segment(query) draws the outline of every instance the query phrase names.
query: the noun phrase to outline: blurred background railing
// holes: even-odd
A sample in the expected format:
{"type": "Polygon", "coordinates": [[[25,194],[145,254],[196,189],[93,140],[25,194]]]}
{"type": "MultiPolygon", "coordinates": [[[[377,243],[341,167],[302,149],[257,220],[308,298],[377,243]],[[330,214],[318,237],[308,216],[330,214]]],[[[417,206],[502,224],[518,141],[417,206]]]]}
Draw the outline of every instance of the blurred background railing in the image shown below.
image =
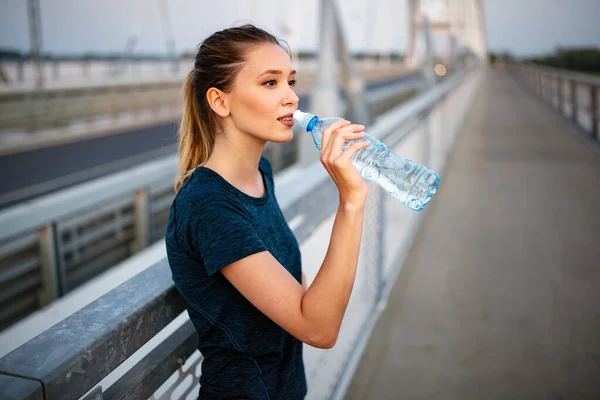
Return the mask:
{"type": "Polygon", "coordinates": [[[561,69],[537,65],[514,64],[510,63],[505,68],[542,100],[551,106],[562,115],[572,120],[572,122],[585,131],[595,140],[600,140],[599,131],[600,101],[600,79],[584,74],[561,69]]]}
{"type": "MultiPolygon", "coordinates": [[[[42,73],[47,79],[46,84],[54,87],[79,85],[83,82],[94,82],[98,83],[119,81],[130,82],[134,80],[150,80],[171,79],[178,76],[182,79],[193,63],[190,59],[178,59],[174,60],[162,59],[102,59],[75,60],[61,59],[46,60],[42,67],[42,73]]],[[[36,70],[37,66],[35,61],[26,59],[5,60],[2,64],[6,83],[10,82],[12,87],[30,88],[35,86],[36,70]]]]}

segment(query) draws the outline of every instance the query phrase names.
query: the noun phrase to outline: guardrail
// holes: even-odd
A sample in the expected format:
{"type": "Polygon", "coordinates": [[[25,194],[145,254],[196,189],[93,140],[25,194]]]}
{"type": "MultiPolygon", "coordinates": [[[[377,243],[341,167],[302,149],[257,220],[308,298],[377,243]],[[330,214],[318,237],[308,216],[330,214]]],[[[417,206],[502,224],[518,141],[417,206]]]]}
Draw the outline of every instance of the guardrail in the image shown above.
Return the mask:
{"type": "Polygon", "coordinates": [[[581,128],[589,133],[596,140],[600,140],[599,133],[600,99],[600,79],[570,71],[529,64],[509,64],[505,67],[520,81],[537,95],[540,99],[549,104],[562,115],[566,116],[581,128]]]}
{"type": "MultiPolygon", "coordinates": [[[[170,204],[173,198],[172,184],[177,170],[176,155],[160,161],[141,166],[9,208],[0,212],[0,308],[0,330],[47,304],[163,237],[170,204]]],[[[374,115],[378,115],[414,95],[423,85],[422,79],[414,78],[398,84],[379,88],[367,93],[367,101],[374,115]]],[[[268,143],[264,154],[271,162],[275,172],[290,166],[297,160],[299,134],[291,142],[279,145],[268,143]]]]}
{"type": "MultiPolygon", "coordinates": [[[[175,59],[119,59],[57,60],[43,60],[41,67],[45,85],[67,84],[75,82],[114,79],[133,79],[141,77],[147,78],[168,77],[183,73],[185,69],[193,66],[193,59],[185,58],[175,59]]],[[[0,68],[4,70],[5,78],[3,83],[5,87],[27,87],[34,88],[36,84],[36,67],[31,59],[18,59],[8,60],[0,60],[0,68]]]]}
{"type": "Polygon", "coordinates": [[[0,213],[0,263],[2,267],[0,275],[0,327],[3,328],[67,292],[75,287],[162,237],[173,190],[172,184],[176,169],[176,155],[167,159],[94,181],[11,208],[0,213]]]}
{"type": "MultiPolygon", "coordinates": [[[[12,398],[50,399],[105,398],[169,398],[176,391],[182,399],[196,389],[202,355],[197,352],[197,337],[173,284],[166,260],[162,260],[0,359],[0,399],[5,396],[11,384],[20,391],[12,392],[12,398]]],[[[309,391],[307,398],[342,398],[376,320],[383,307],[423,216],[410,210],[375,184],[369,183],[370,195],[367,204],[359,264],[355,286],[336,346],[328,351],[305,346],[305,360],[309,391]]],[[[469,107],[476,82],[470,72],[464,71],[379,117],[368,132],[384,141],[396,151],[442,173],[455,136],[469,107]]],[[[285,179],[276,174],[276,196],[285,216],[302,248],[303,266],[309,282],[315,277],[327,244],[325,240],[311,240],[316,236],[329,233],[337,201],[336,188],[318,161],[285,179]]],[[[162,171],[164,166],[156,166],[156,171],[162,171]]]]}

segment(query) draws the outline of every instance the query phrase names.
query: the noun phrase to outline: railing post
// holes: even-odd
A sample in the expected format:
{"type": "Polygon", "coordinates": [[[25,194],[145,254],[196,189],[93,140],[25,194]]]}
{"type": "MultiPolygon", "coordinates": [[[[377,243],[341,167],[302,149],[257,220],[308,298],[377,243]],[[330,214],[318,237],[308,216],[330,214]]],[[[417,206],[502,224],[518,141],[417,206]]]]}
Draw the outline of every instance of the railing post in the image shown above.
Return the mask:
{"type": "MultiPolygon", "coordinates": [[[[58,297],[65,295],[69,290],[66,267],[65,254],[65,245],[63,231],[62,233],[55,224],[53,228],[54,232],[54,240],[55,244],[54,248],[56,253],[55,255],[57,276],[58,288],[58,297]]],[[[74,251],[73,260],[77,262],[79,255],[78,251],[74,251]]],[[[71,229],[70,236],[72,237],[75,235],[71,229]]]]}
{"type": "Polygon", "coordinates": [[[577,122],[578,117],[577,102],[577,92],[576,94],[577,85],[575,81],[573,80],[569,81],[570,85],[571,105],[572,106],[571,113],[571,119],[575,122],[577,122]]]}
{"type": "Polygon", "coordinates": [[[546,78],[547,78],[544,73],[542,73],[540,74],[542,93],[542,100],[547,100],[548,92],[548,83],[546,78]]]}
{"type": "Polygon", "coordinates": [[[593,137],[597,140],[599,139],[598,114],[597,86],[590,84],[590,110],[591,132],[593,137]]]}
{"type": "Polygon", "coordinates": [[[150,242],[150,232],[151,210],[149,188],[143,188],[136,191],[134,200],[135,230],[135,238],[132,245],[133,245],[132,251],[136,252],[140,251],[148,246],[150,242]]]}
{"type": "Polygon", "coordinates": [[[556,79],[557,89],[558,105],[558,109],[561,114],[563,113],[564,105],[563,86],[563,79],[559,76],[557,75],[556,79]]]}
{"type": "Polygon", "coordinates": [[[42,283],[42,289],[38,295],[40,306],[44,306],[50,303],[58,297],[58,289],[57,268],[55,246],[55,236],[54,225],[51,223],[42,227],[39,232],[40,259],[42,283]]]}

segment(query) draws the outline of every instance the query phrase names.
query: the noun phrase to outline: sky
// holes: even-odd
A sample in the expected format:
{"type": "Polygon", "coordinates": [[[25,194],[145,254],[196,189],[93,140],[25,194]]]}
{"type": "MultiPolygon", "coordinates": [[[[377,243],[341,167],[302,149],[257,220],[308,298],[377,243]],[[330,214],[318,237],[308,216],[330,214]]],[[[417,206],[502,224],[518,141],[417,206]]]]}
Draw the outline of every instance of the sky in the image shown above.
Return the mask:
{"type": "MultiPolygon", "coordinates": [[[[159,0],[40,0],[44,51],[61,54],[71,54],[85,52],[123,52],[128,37],[135,31],[139,31],[139,38],[135,49],[135,53],[165,53],[165,29],[159,0]]],[[[551,53],[558,47],[577,46],[600,47],[600,0],[482,0],[484,8],[486,37],[489,51],[508,51],[518,56],[527,56],[551,53]]],[[[178,51],[191,51],[212,32],[242,22],[252,22],[287,40],[293,51],[316,50],[319,24],[318,8],[319,0],[167,0],[169,18],[172,22],[172,29],[178,51]]],[[[404,51],[408,44],[407,0],[336,0],[339,7],[349,46],[354,51],[369,49],[404,51]]],[[[0,48],[27,50],[29,46],[26,0],[0,0],[0,48]]],[[[439,47],[442,39],[436,37],[439,47]]]]}

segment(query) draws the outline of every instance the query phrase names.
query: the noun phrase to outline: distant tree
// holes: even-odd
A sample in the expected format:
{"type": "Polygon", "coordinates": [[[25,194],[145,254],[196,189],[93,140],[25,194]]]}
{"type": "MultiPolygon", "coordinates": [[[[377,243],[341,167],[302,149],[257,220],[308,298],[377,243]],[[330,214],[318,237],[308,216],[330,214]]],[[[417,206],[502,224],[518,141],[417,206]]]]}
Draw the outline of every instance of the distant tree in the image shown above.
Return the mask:
{"type": "Polygon", "coordinates": [[[7,48],[3,49],[0,49],[0,60],[15,60],[23,58],[25,56],[19,51],[11,49],[5,49],[7,48]]]}
{"type": "Polygon", "coordinates": [[[537,64],[551,67],[583,72],[591,72],[595,73],[600,72],[600,50],[597,48],[558,48],[555,53],[546,56],[527,59],[526,61],[537,64]]]}

